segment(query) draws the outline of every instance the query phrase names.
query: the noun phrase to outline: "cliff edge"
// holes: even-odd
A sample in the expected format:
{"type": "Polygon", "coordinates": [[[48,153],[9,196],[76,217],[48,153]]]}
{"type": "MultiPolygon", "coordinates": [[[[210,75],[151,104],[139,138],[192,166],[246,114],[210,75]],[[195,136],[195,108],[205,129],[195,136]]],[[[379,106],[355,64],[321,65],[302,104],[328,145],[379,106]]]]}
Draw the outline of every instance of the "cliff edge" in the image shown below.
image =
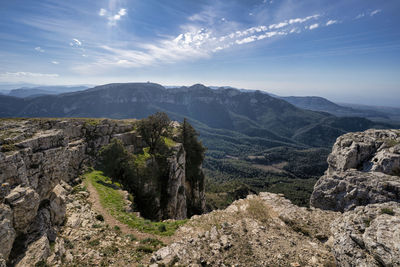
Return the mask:
{"type": "MultiPolygon", "coordinates": [[[[7,261],[12,265],[17,263],[22,267],[29,254],[29,248],[32,244],[41,245],[43,249],[48,248],[50,243],[56,240],[58,229],[63,225],[66,211],[67,183],[79,182],[79,177],[87,167],[94,165],[97,153],[102,147],[110,143],[112,139],[119,139],[126,149],[134,154],[144,149],[145,145],[141,137],[134,129],[136,120],[80,119],[1,119],[0,125],[0,260],[7,261]]],[[[155,196],[157,204],[162,197],[163,202],[153,208],[160,209],[163,216],[172,219],[184,219],[187,215],[187,204],[197,203],[199,211],[204,207],[204,187],[193,186],[185,175],[185,153],[182,144],[174,143],[168,160],[169,174],[167,181],[163,184],[168,192],[166,196],[155,196]],[[194,195],[200,199],[192,199],[194,195]]],[[[153,183],[143,183],[143,190],[152,190],[152,184],[159,185],[153,183]]]]}

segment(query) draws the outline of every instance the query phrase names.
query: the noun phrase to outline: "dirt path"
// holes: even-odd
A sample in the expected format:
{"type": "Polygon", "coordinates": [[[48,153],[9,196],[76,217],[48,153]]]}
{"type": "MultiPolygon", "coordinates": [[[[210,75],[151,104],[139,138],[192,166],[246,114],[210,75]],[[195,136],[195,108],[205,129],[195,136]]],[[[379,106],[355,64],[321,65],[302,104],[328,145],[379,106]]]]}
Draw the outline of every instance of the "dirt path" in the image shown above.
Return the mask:
{"type": "Polygon", "coordinates": [[[115,218],[101,205],[99,196],[97,191],[92,184],[88,180],[87,184],[87,188],[90,194],[88,198],[92,205],[92,209],[94,209],[99,214],[103,215],[105,223],[109,225],[112,229],[116,226],[120,227],[121,232],[125,234],[131,234],[135,236],[139,239],[152,238],[156,238],[162,241],[163,243],[168,244],[172,242],[172,237],[167,237],[150,234],[141,232],[122,223],[115,218]]]}

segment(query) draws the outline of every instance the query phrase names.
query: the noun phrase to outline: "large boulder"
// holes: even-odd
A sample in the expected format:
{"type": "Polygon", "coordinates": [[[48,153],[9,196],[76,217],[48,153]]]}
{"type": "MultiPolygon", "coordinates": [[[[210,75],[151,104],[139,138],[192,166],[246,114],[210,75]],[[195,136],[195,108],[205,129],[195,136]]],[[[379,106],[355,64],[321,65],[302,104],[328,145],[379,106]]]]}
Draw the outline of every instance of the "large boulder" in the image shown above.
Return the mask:
{"type": "Polygon", "coordinates": [[[39,207],[40,201],[39,195],[31,188],[19,186],[14,189],[11,192],[5,199],[6,203],[9,204],[13,211],[13,223],[14,227],[17,232],[25,233],[30,224],[36,216],[39,207]]]}
{"type": "Polygon", "coordinates": [[[378,172],[363,172],[352,169],[342,172],[327,174],[320,178],[314,187],[314,191],[310,199],[311,206],[322,209],[338,211],[346,211],[351,210],[358,206],[376,203],[382,203],[392,201],[400,202],[400,177],[388,175],[378,172]]]}
{"type": "Polygon", "coordinates": [[[66,200],[67,192],[59,183],[58,185],[54,187],[50,196],[50,209],[51,219],[53,223],[54,224],[59,225],[63,223],[66,211],[66,200]]]}
{"type": "Polygon", "coordinates": [[[364,132],[349,133],[339,137],[334,145],[331,153],[328,158],[328,169],[315,185],[310,200],[311,206],[323,209],[339,211],[344,211],[351,210],[358,206],[391,201],[400,202],[400,130],[368,130],[364,132]]]}

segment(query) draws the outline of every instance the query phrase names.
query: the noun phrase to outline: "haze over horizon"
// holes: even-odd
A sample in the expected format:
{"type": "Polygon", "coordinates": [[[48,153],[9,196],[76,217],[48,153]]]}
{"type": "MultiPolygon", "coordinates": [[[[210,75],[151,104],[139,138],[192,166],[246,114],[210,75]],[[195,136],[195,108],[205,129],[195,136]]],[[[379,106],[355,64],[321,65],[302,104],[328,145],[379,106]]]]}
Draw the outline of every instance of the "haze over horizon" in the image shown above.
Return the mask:
{"type": "Polygon", "coordinates": [[[312,95],[325,97],[333,101],[392,106],[399,106],[400,100],[400,45],[399,18],[400,2],[395,0],[386,1],[368,0],[336,1],[318,0],[296,1],[292,0],[210,1],[133,1],[114,0],[88,1],[64,1],[46,0],[38,2],[22,0],[0,2],[0,83],[67,84],[101,84],[115,82],[150,81],[166,85],[188,85],[199,83],[210,85],[263,90],[279,95],[312,95]]]}

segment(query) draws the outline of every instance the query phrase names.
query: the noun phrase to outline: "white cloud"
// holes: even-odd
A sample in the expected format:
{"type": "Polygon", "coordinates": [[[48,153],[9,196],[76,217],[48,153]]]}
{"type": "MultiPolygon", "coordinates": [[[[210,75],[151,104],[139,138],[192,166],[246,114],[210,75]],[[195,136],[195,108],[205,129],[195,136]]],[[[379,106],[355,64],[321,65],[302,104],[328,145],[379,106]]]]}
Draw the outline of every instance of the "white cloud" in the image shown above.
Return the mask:
{"type": "Polygon", "coordinates": [[[257,36],[253,35],[254,36],[247,37],[243,39],[239,40],[236,40],[235,43],[240,45],[243,44],[253,42],[257,40],[257,36]]]}
{"type": "Polygon", "coordinates": [[[59,75],[57,74],[47,74],[41,73],[23,72],[7,72],[3,73],[0,73],[0,77],[22,77],[20,78],[29,77],[45,77],[52,78],[59,77],[59,75]]]}
{"type": "Polygon", "coordinates": [[[286,22],[281,22],[277,24],[273,24],[269,26],[269,29],[277,29],[287,26],[289,23],[285,21],[286,22]]]}
{"type": "Polygon", "coordinates": [[[105,9],[103,8],[101,8],[98,14],[102,17],[106,17],[108,21],[108,25],[111,26],[115,26],[120,19],[124,16],[127,15],[127,10],[124,8],[120,8],[118,12],[113,14],[105,9]]]}
{"type": "Polygon", "coordinates": [[[365,13],[362,13],[358,15],[354,18],[356,19],[359,19],[365,16],[365,13]]]}
{"type": "Polygon", "coordinates": [[[57,61],[53,61],[50,63],[57,65],[60,63],[57,61]]]}
{"type": "Polygon", "coordinates": [[[310,25],[309,28],[311,30],[315,29],[319,27],[319,24],[317,23],[310,25]]]}
{"type": "Polygon", "coordinates": [[[372,11],[370,14],[370,16],[373,16],[381,12],[381,9],[379,9],[372,11]]]}
{"type": "Polygon", "coordinates": [[[75,38],[74,39],[73,37],[72,42],[70,42],[70,46],[78,47],[82,46],[82,42],[79,40],[75,38]]]}
{"type": "Polygon", "coordinates": [[[101,8],[99,12],[99,16],[105,16],[107,14],[107,10],[103,8],[101,8]]]}
{"type": "Polygon", "coordinates": [[[313,15],[303,18],[290,19],[288,22],[289,22],[289,24],[299,23],[303,23],[309,20],[314,19],[316,19],[321,16],[318,14],[314,14],[316,15],[313,15]]]}
{"type": "Polygon", "coordinates": [[[46,51],[40,47],[35,47],[34,49],[39,52],[43,53],[46,51]]]}
{"type": "Polygon", "coordinates": [[[326,26],[333,25],[333,24],[337,24],[339,22],[336,20],[329,20],[326,24],[326,26]]]}
{"type": "MultiPolygon", "coordinates": [[[[316,14],[311,16],[282,21],[269,25],[260,25],[240,30],[234,30],[240,24],[224,25],[219,28],[213,24],[210,28],[200,27],[192,24],[184,25],[181,28],[186,30],[175,37],[171,37],[162,39],[157,42],[137,44],[132,48],[128,48],[124,45],[104,45],[100,47],[101,50],[91,56],[95,61],[87,66],[84,62],[82,66],[74,67],[74,70],[83,73],[90,73],[116,66],[125,68],[138,67],[168,63],[175,63],[181,61],[185,61],[211,57],[213,53],[238,45],[242,45],[270,38],[301,32],[300,27],[293,27],[293,24],[300,24],[310,20],[317,19],[320,15],[316,14]]],[[[203,25],[209,21],[214,14],[202,13],[201,15],[196,14],[189,18],[190,21],[201,21],[203,25]]],[[[221,16],[215,16],[215,21],[221,21],[221,16]]],[[[311,30],[320,25],[317,23],[310,27],[311,30]]]]}

